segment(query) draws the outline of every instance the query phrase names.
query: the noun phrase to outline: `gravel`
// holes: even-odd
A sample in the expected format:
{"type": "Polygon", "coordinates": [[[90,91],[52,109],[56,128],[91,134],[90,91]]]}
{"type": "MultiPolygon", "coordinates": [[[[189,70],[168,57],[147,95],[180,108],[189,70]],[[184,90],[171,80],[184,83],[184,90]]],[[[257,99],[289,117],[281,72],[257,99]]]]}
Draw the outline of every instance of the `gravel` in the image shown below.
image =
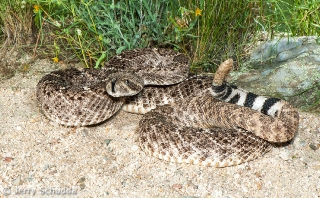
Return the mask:
{"type": "Polygon", "coordinates": [[[300,111],[300,123],[298,133],[292,142],[284,146],[277,146],[264,156],[253,161],[236,166],[224,168],[203,167],[194,165],[169,163],[147,155],[141,151],[134,132],[141,116],[123,112],[119,112],[109,120],[95,127],[70,128],[61,126],[46,119],[37,105],[35,94],[35,88],[38,81],[45,72],[52,70],[56,67],[45,60],[37,60],[27,73],[19,73],[13,78],[0,82],[0,186],[0,195],[12,197],[19,195],[29,196],[34,195],[39,197],[57,195],[67,195],[81,197],[208,197],[215,197],[320,197],[320,154],[319,150],[320,140],[320,115],[300,111]]]}

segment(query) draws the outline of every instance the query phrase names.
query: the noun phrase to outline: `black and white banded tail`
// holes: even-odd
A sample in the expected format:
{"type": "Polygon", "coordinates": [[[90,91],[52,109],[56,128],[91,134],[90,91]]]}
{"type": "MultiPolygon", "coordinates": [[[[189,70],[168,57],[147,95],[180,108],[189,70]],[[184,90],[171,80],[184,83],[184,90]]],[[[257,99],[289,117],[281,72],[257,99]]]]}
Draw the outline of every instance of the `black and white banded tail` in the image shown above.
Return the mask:
{"type": "Polygon", "coordinates": [[[260,112],[264,114],[269,115],[275,117],[278,115],[278,111],[282,108],[283,104],[282,100],[281,100],[277,98],[271,98],[264,96],[260,96],[242,89],[234,85],[230,85],[226,83],[222,83],[224,84],[218,85],[213,84],[211,91],[212,95],[216,98],[223,101],[241,106],[244,106],[260,112]]]}

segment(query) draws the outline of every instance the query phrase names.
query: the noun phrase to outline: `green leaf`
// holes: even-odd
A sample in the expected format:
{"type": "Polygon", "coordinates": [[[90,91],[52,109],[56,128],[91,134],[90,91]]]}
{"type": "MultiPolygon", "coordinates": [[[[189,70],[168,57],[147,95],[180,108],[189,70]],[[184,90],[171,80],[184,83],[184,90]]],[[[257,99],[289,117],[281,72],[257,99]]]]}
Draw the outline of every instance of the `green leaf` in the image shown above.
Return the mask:
{"type": "Polygon", "coordinates": [[[98,60],[97,60],[94,68],[100,68],[100,66],[99,66],[102,60],[103,61],[105,59],[106,55],[106,53],[102,53],[98,60]]]}
{"type": "Polygon", "coordinates": [[[125,48],[126,50],[126,46],[122,46],[120,47],[116,50],[116,54],[120,54],[125,48]]]}

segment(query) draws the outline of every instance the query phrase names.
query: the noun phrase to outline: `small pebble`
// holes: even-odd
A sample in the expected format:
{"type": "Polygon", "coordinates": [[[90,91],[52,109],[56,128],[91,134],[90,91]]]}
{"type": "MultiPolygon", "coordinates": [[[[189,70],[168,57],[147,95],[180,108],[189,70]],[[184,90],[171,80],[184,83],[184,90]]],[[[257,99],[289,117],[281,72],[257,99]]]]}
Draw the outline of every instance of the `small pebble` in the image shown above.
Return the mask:
{"type": "Polygon", "coordinates": [[[289,155],[287,151],[281,151],[281,153],[279,155],[280,158],[286,161],[289,159],[289,155]]]}
{"type": "Polygon", "coordinates": [[[6,162],[10,162],[15,158],[9,157],[4,157],[4,161],[6,162]]]}
{"type": "Polygon", "coordinates": [[[310,144],[309,147],[313,150],[317,150],[318,148],[318,147],[312,144],[310,144]]]}
{"type": "Polygon", "coordinates": [[[82,190],[87,186],[83,183],[82,183],[79,185],[81,190],[82,190]]]}
{"type": "Polygon", "coordinates": [[[78,181],[77,183],[79,183],[79,186],[81,190],[85,188],[86,187],[85,182],[86,178],[85,177],[81,177],[78,181]]]}
{"type": "Polygon", "coordinates": [[[306,146],[306,142],[303,140],[299,142],[301,146],[306,146]]]}
{"type": "Polygon", "coordinates": [[[172,188],[179,190],[182,189],[182,185],[180,184],[174,184],[173,183],[172,188]]]}
{"type": "Polygon", "coordinates": [[[88,136],[89,132],[88,131],[86,128],[82,128],[81,131],[81,132],[83,135],[84,136],[88,136]]]}
{"type": "Polygon", "coordinates": [[[140,148],[139,147],[138,145],[134,145],[131,147],[131,151],[136,151],[140,148]]]}
{"type": "Polygon", "coordinates": [[[19,131],[23,128],[20,126],[18,126],[15,128],[19,131]]]}
{"type": "Polygon", "coordinates": [[[105,142],[106,146],[108,146],[112,140],[113,139],[106,139],[105,142]]]}
{"type": "Polygon", "coordinates": [[[19,176],[19,177],[15,179],[12,183],[12,185],[17,186],[21,185],[22,183],[21,176],[19,176]]]}
{"type": "Polygon", "coordinates": [[[86,179],[85,177],[81,177],[78,181],[78,183],[84,183],[86,179]]]}

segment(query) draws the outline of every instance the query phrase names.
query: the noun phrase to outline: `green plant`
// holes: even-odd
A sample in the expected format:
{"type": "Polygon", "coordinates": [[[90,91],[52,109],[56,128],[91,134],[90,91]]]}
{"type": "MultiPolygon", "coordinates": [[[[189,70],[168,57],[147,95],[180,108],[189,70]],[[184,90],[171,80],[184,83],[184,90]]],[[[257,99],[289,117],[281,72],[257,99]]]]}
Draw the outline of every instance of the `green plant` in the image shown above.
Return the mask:
{"type": "Polygon", "coordinates": [[[320,7],[320,0],[269,0],[262,3],[262,0],[260,5],[261,11],[261,22],[265,27],[267,31],[271,33],[271,38],[273,38],[275,34],[283,33],[296,36],[319,35],[320,29],[320,13],[319,15],[320,7]]]}
{"type": "Polygon", "coordinates": [[[18,45],[24,45],[28,39],[24,38],[30,36],[31,32],[32,24],[32,16],[31,9],[27,7],[25,1],[18,1],[2,0],[0,3],[0,25],[2,29],[0,32],[2,44],[2,48],[7,47],[12,47],[18,45]]]}
{"type": "MultiPolygon", "coordinates": [[[[157,46],[170,46],[187,53],[192,61],[192,69],[204,71],[214,71],[220,62],[230,57],[234,58],[238,66],[247,59],[248,53],[247,47],[249,42],[253,47],[258,32],[262,30],[270,32],[271,37],[278,32],[285,32],[295,35],[310,35],[319,32],[319,0],[279,0],[257,1],[247,0],[231,1],[199,0],[97,0],[36,0],[14,1],[5,0],[0,3],[1,8],[10,7],[20,8],[22,4],[26,8],[33,8],[35,23],[39,30],[39,44],[43,44],[44,40],[52,39],[46,43],[54,52],[54,60],[58,61],[58,56],[63,56],[62,50],[70,50],[89,67],[94,66],[98,67],[110,57],[124,50],[157,46]]],[[[4,21],[3,13],[0,23],[4,21]]],[[[17,10],[20,14],[25,15],[17,10]]]]}
{"type": "Polygon", "coordinates": [[[257,24],[253,20],[260,14],[254,9],[259,9],[258,5],[254,2],[246,0],[234,1],[195,0],[190,0],[186,1],[179,1],[180,6],[193,10],[200,9],[202,12],[192,33],[196,38],[190,47],[190,53],[193,58],[192,70],[209,71],[214,71],[219,64],[224,60],[231,57],[237,61],[238,63],[242,61],[248,56],[244,46],[253,41],[254,36],[259,28],[257,24]]]}
{"type": "MultiPolygon", "coordinates": [[[[44,33],[42,28],[46,23],[55,26],[55,28],[51,35],[54,38],[55,48],[60,49],[57,44],[57,40],[65,40],[68,44],[68,48],[72,48],[76,55],[89,67],[94,66],[99,67],[100,63],[112,56],[122,52],[120,51],[136,48],[152,47],[154,45],[164,45],[168,44],[179,48],[178,42],[182,42],[192,28],[187,29],[178,27],[173,16],[176,12],[173,8],[176,6],[174,1],[164,0],[123,0],[117,1],[113,0],[105,1],[104,0],[92,1],[83,0],[79,1],[70,1],[60,0],[52,1],[28,0],[30,4],[34,5],[35,21],[43,38],[44,33]]],[[[56,49],[56,56],[59,54],[56,49]]],[[[179,10],[180,14],[184,11],[179,10]]]]}
{"type": "Polygon", "coordinates": [[[319,15],[320,7],[320,0],[302,0],[298,1],[295,1],[295,5],[293,7],[293,12],[294,12],[293,16],[299,16],[297,17],[292,17],[293,21],[292,26],[292,31],[293,35],[319,35],[320,29],[320,13],[319,15]]]}

